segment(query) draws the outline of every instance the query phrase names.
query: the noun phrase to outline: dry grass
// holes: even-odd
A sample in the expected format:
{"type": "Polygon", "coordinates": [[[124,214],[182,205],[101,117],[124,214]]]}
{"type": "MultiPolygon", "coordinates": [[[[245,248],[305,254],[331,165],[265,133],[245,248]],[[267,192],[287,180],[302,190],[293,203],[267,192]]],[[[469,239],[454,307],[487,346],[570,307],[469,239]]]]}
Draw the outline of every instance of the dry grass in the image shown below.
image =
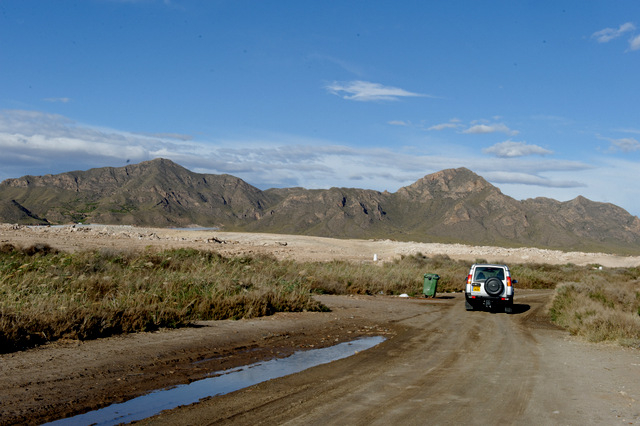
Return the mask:
{"type": "Polygon", "coordinates": [[[558,286],[550,310],[553,321],[567,329],[572,333],[583,337],[590,341],[596,342],[609,341],[617,341],[624,345],[640,348],[640,281],[636,280],[618,281],[612,281],[606,276],[592,276],[588,279],[578,283],[566,283],[558,286]]]}
{"type": "MultiPolygon", "coordinates": [[[[389,263],[313,262],[278,261],[268,256],[226,258],[214,252],[185,249],[161,251],[127,252],[103,250],[72,253],[58,252],[43,244],[21,249],[6,244],[0,247],[0,352],[19,350],[62,338],[89,339],[123,333],[184,326],[198,320],[250,318],[285,311],[321,310],[327,309],[313,299],[313,293],[350,294],[422,295],[424,273],[439,274],[438,293],[462,291],[470,264],[441,255],[429,257],[421,254],[406,256],[389,263]]],[[[640,272],[637,268],[600,270],[596,268],[571,265],[510,265],[518,288],[554,288],[558,282],[575,282],[560,287],[554,300],[553,315],[555,321],[580,335],[589,331],[590,340],[617,339],[640,339],[638,328],[640,301],[638,279],[640,272]]]]}
{"type": "Polygon", "coordinates": [[[246,257],[225,258],[212,252],[192,250],[172,250],[160,252],[127,253],[103,251],[72,253],[56,252],[45,246],[18,250],[8,245],[0,248],[0,347],[3,352],[18,350],[61,338],[90,339],[115,334],[187,325],[195,320],[212,319],[244,318],[267,315],[280,311],[322,310],[326,308],[313,300],[309,287],[300,279],[289,280],[286,276],[287,267],[269,257],[246,257]]]}
{"type": "Polygon", "coordinates": [[[448,292],[459,291],[463,289],[469,267],[468,263],[453,260],[446,256],[439,255],[432,257],[427,257],[420,254],[411,256],[405,256],[392,262],[375,264],[367,263],[353,263],[345,261],[317,262],[311,262],[301,263],[298,275],[302,276],[314,292],[328,294],[375,294],[396,295],[405,293],[411,296],[419,296],[423,288],[423,277],[425,273],[437,273],[440,277],[438,284],[438,292],[448,292]]]}
{"type": "Polygon", "coordinates": [[[434,272],[441,275],[438,292],[462,290],[468,265],[440,256],[429,258],[421,255],[406,257],[392,263],[308,262],[280,261],[265,256],[225,258],[214,252],[182,249],[164,251],[126,252],[106,250],[71,253],[58,252],[43,244],[22,249],[6,245],[0,248],[0,348],[4,351],[14,351],[62,338],[89,339],[123,333],[184,326],[196,320],[245,318],[268,315],[281,311],[321,310],[327,309],[313,299],[313,293],[348,294],[421,294],[423,273],[434,272]]]}

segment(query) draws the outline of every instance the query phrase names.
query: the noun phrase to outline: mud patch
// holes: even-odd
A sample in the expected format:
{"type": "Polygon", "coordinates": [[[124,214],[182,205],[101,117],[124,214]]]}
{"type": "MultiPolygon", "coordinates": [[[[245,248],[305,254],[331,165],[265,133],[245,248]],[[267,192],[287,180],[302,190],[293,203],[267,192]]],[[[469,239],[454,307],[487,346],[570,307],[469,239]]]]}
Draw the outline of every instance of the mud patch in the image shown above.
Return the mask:
{"type": "Polygon", "coordinates": [[[324,348],[297,352],[286,358],[279,358],[268,361],[261,362],[225,371],[213,373],[211,377],[169,389],[159,390],[123,403],[114,404],[104,408],[76,416],[48,423],[52,425],[74,425],[78,424],[107,425],[113,425],[140,420],[156,415],[162,411],[197,402],[204,398],[227,394],[265,381],[300,372],[309,368],[348,357],[377,345],[386,339],[381,336],[372,336],[324,348]]]}

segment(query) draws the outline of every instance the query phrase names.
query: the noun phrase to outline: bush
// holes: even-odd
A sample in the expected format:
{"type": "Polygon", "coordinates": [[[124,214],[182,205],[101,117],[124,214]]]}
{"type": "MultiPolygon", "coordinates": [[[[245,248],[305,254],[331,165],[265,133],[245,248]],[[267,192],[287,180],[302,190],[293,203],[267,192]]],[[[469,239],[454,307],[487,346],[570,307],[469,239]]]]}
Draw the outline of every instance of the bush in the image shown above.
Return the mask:
{"type": "Polygon", "coordinates": [[[640,346],[640,280],[617,282],[612,282],[604,276],[592,276],[587,280],[577,283],[565,283],[558,287],[552,301],[550,312],[552,320],[572,333],[593,342],[610,341],[617,341],[627,345],[640,346]]]}
{"type": "Polygon", "coordinates": [[[18,350],[62,338],[89,339],[116,334],[182,326],[197,320],[245,318],[272,314],[279,311],[321,310],[326,309],[312,298],[309,286],[300,279],[287,279],[293,266],[280,263],[269,257],[239,257],[225,258],[213,252],[183,249],[154,252],[130,253],[99,251],[71,253],[56,252],[45,246],[35,246],[24,250],[3,246],[0,255],[0,349],[4,352],[18,350]]]}
{"type": "MultiPolygon", "coordinates": [[[[183,326],[197,320],[239,319],[267,315],[282,311],[327,310],[313,298],[312,294],[396,294],[422,295],[424,273],[438,273],[438,293],[463,291],[470,264],[441,255],[427,256],[420,254],[405,256],[388,263],[311,262],[279,261],[269,256],[247,256],[225,257],[215,252],[190,249],[178,249],[162,251],[126,252],[109,249],[71,253],[59,252],[46,245],[35,245],[23,250],[6,243],[0,247],[0,352],[14,351],[62,338],[89,339],[116,334],[183,326]]],[[[590,340],[613,339],[638,339],[638,323],[640,312],[639,268],[603,269],[570,265],[528,265],[509,265],[519,288],[554,288],[557,282],[573,282],[558,288],[552,309],[553,320],[578,334],[589,332],[590,340]]]]}

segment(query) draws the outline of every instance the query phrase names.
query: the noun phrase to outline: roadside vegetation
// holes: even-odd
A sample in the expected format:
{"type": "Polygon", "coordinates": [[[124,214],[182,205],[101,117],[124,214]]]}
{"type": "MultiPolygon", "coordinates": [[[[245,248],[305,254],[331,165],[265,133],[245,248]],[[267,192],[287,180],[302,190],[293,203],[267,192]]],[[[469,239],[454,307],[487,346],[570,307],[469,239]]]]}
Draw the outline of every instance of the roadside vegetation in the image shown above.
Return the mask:
{"type": "Polygon", "coordinates": [[[196,320],[235,319],[268,315],[281,311],[324,310],[323,306],[311,298],[309,287],[299,279],[288,280],[290,266],[266,257],[243,257],[225,258],[213,252],[181,249],[160,252],[150,251],[129,253],[105,251],[92,251],[73,253],[57,252],[46,246],[35,246],[22,250],[6,244],[0,248],[0,347],[2,352],[9,352],[60,339],[90,339],[122,333],[153,330],[163,327],[178,327],[187,325],[196,320]]]}
{"type": "Polygon", "coordinates": [[[618,270],[619,273],[592,275],[583,281],[563,283],[556,290],[550,311],[552,320],[572,333],[583,337],[592,342],[616,341],[623,345],[640,348],[640,280],[612,280],[612,275],[622,278],[627,274],[618,270]]]}
{"type": "MultiPolygon", "coordinates": [[[[450,259],[447,255],[427,256],[420,254],[402,257],[387,263],[315,262],[280,261],[268,256],[224,257],[214,252],[190,249],[132,252],[105,250],[70,253],[57,251],[45,245],[19,248],[6,244],[0,247],[0,352],[10,352],[61,339],[90,339],[124,333],[155,330],[159,328],[187,326],[199,320],[237,319],[268,315],[284,311],[322,311],[327,309],[313,298],[313,294],[372,294],[421,296],[425,272],[439,274],[438,293],[457,292],[464,288],[470,263],[450,259]]],[[[638,269],[600,269],[595,266],[510,264],[513,276],[518,279],[518,288],[546,289],[558,288],[551,311],[553,320],[573,332],[595,341],[615,339],[627,342],[640,342],[640,289],[638,269]]]]}

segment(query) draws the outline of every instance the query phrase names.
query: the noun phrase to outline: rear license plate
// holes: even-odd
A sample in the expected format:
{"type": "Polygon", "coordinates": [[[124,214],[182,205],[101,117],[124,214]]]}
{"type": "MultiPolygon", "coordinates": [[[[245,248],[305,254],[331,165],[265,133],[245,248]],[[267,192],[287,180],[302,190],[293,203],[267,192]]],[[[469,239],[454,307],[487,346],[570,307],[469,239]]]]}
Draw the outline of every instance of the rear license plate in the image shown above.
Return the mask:
{"type": "Polygon", "coordinates": [[[481,287],[479,286],[473,286],[473,290],[471,291],[478,292],[479,292],[481,287]]]}

